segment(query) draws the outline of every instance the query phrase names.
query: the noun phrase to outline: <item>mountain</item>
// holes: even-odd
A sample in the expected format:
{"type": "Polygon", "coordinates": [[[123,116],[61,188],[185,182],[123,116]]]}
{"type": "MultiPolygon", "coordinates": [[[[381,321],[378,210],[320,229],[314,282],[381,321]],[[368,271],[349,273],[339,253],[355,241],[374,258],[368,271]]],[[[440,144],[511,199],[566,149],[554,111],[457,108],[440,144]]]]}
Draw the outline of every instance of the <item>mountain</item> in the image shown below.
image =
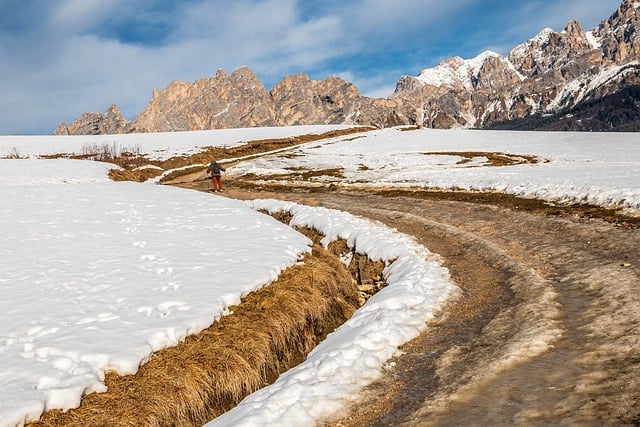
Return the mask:
{"type": "Polygon", "coordinates": [[[416,76],[401,76],[394,92],[388,99],[377,99],[361,96],[354,85],[334,76],[318,82],[303,74],[288,75],[269,92],[249,68],[241,67],[229,75],[219,69],[215,76],[188,83],[175,81],[162,90],[155,90],[147,107],[128,123],[114,105],[104,113],[84,113],[69,125],[62,123],[54,134],[89,134],[196,130],[220,128],[344,123],[382,127],[411,124],[437,128],[549,129],[560,130],[640,130],[640,0],[624,0],[611,17],[586,33],[577,21],[571,21],[561,33],[546,28],[533,38],[516,47],[505,57],[493,52],[485,52],[472,59],[450,58],[435,67],[423,70],[416,76]]]}
{"type": "Polygon", "coordinates": [[[405,76],[400,79],[391,98],[404,105],[413,105],[416,110],[415,120],[427,127],[447,128],[451,127],[525,129],[626,130],[640,127],[636,119],[640,113],[640,98],[621,99],[620,93],[632,97],[640,86],[640,0],[625,0],[610,18],[591,31],[584,32],[577,21],[571,21],[561,33],[546,28],[532,39],[514,48],[505,59],[496,53],[486,52],[471,60],[455,58],[444,61],[437,67],[424,70],[416,77],[405,76]],[[611,109],[587,108],[597,104],[611,109]]]}
{"type": "Polygon", "coordinates": [[[289,75],[268,92],[252,71],[246,67],[240,67],[229,76],[223,70],[219,70],[214,77],[196,80],[192,83],[174,81],[161,91],[154,90],[148,106],[130,122],[126,124],[116,106],[111,106],[106,113],[84,113],[69,125],[61,123],[53,134],[60,135],[180,131],[231,128],[317,124],[365,123],[380,127],[386,127],[406,123],[410,120],[395,113],[397,105],[394,101],[361,96],[354,85],[336,77],[330,77],[322,81],[311,80],[304,74],[289,75]]]}

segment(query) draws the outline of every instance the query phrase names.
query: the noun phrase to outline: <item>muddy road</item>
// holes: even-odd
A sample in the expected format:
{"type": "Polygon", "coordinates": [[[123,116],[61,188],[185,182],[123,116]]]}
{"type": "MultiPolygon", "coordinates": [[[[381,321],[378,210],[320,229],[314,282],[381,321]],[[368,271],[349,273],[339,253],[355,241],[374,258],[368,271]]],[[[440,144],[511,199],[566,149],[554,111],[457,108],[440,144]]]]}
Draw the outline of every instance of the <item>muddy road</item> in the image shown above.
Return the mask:
{"type": "MultiPolygon", "coordinates": [[[[363,396],[342,419],[326,425],[345,426],[590,425],[640,425],[640,232],[637,225],[573,215],[569,209],[553,215],[499,202],[491,204],[491,197],[475,202],[422,197],[400,192],[384,195],[361,192],[270,192],[232,188],[225,196],[244,198],[272,197],[343,210],[387,224],[413,236],[433,252],[438,253],[462,292],[423,334],[402,348],[403,355],[393,360],[381,379],[368,387],[363,396]]],[[[206,189],[206,182],[180,185],[187,188],[206,189]]]]}

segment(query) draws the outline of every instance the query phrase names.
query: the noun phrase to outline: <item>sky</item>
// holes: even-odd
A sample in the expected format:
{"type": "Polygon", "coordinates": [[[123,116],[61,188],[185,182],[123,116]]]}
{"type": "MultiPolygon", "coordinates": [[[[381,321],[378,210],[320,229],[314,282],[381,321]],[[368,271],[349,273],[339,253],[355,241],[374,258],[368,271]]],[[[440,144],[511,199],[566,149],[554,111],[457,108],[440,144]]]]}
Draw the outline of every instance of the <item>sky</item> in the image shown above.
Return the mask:
{"type": "Polygon", "coordinates": [[[570,19],[577,19],[585,30],[593,28],[613,13],[621,0],[524,0],[516,2],[503,0],[252,0],[137,0],[0,0],[0,92],[3,98],[3,110],[0,116],[0,135],[51,133],[60,122],[71,122],[83,112],[102,112],[115,103],[129,121],[145,108],[154,88],[163,89],[173,80],[188,81],[213,76],[220,67],[229,73],[241,66],[249,66],[269,90],[286,75],[302,72],[317,80],[335,75],[355,84],[363,95],[377,97],[389,97],[401,75],[415,75],[451,56],[471,58],[488,49],[505,55],[516,45],[522,43],[547,27],[561,32],[570,19]]]}

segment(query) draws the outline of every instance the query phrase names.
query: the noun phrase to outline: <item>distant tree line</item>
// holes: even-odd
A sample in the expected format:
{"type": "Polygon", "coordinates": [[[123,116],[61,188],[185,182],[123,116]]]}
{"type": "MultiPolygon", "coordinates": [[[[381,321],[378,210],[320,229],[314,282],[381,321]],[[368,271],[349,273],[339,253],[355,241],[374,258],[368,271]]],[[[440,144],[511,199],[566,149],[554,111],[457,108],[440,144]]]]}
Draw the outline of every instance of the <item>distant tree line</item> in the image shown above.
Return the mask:
{"type": "Polygon", "coordinates": [[[576,131],[586,131],[601,132],[606,131],[629,132],[640,132],[640,86],[630,86],[615,94],[596,99],[588,100],[570,109],[563,110],[555,114],[536,114],[524,118],[497,122],[487,125],[484,129],[504,130],[576,131]]]}

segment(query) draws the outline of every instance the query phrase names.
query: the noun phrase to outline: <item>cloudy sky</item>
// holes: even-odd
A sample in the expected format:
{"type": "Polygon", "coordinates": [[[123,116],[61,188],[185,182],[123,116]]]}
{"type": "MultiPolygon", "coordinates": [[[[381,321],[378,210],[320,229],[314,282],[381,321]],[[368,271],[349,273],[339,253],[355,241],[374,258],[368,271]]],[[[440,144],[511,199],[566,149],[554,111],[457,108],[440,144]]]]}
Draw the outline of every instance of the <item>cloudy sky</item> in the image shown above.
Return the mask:
{"type": "Polygon", "coordinates": [[[214,75],[220,67],[229,73],[243,65],[249,66],[269,90],[287,74],[302,72],[316,80],[336,75],[356,84],[362,94],[384,98],[392,93],[396,82],[403,75],[417,75],[421,69],[431,67],[451,56],[471,58],[488,49],[506,55],[512,47],[534,36],[546,26],[561,31],[570,19],[577,19],[585,30],[596,26],[616,9],[622,0],[244,0],[0,0],[0,90],[3,108],[0,117],[0,135],[50,133],[62,121],[69,123],[84,111],[102,112],[115,103],[129,121],[148,104],[153,88],[163,89],[173,80],[189,81],[214,75]]]}

